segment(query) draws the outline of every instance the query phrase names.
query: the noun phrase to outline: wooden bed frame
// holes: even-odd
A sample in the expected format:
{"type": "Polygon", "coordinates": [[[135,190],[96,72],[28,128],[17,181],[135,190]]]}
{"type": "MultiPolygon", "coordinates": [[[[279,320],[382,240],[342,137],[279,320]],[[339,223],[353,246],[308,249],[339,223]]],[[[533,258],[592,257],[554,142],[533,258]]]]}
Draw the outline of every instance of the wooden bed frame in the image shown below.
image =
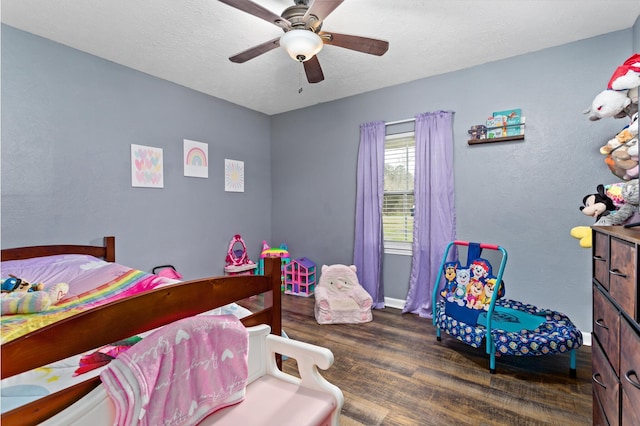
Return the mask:
{"type": "MultiPolygon", "coordinates": [[[[62,320],[6,343],[0,347],[2,356],[1,375],[3,379],[152,329],[234,302],[238,302],[263,293],[264,305],[260,310],[252,306],[253,314],[241,320],[246,327],[267,323],[271,328],[271,334],[281,335],[281,266],[279,258],[265,260],[264,276],[227,276],[188,281],[158,289],[91,309],[73,317],[62,320]]],[[[95,377],[83,382],[3,414],[0,422],[7,425],[40,423],[76,402],[100,384],[100,377],[95,377]]],[[[104,237],[104,246],[62,245],[2,249],[1,260],[14,260],[58,254],[89,254],[111,262],[115,261],[115,237],[104,237]]]]}

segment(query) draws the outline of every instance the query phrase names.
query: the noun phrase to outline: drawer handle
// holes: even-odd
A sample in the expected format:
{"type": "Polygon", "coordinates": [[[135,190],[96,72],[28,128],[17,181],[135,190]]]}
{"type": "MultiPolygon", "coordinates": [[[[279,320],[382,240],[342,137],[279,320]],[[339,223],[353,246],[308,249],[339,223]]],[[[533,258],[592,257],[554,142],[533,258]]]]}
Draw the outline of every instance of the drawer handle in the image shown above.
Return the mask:
{"type": "Polygon", "coordinates": [[[593,260],[598,261],[600,261],[604,262],[607,260],[600,256],[593,256],[593,260]]]}
{"type": "Polygon", "coordinates": [[[595,321],[595,324],[600,327],[607,330],[609,329],[608,326],[604,325],[603,322],[605,320],[601,319],[599,319],[595,321]]]}
{"type": "Polygon", "coordinates": [[[625,373],[625,379],[632,385],[638,389],[640,389],[640,382],[637,381],[638,377],[635,371],[636,370],[630,370],[625,373]],[[635,376],[636,380],[632,380],[630,376],[632,375],[635,376]]]}
{"type": "Polygon", "coordinates": [[[611,270],[608,272],[612,275],[618,276],[623,278],[627,278],[627,275],[622,273],[618,270],[617,269],[615,270],[611,270]]]}
{"type": "Polygon", "coordinates": [[[592,377],[592,380],[603,388],[605,389],[607,388],[606,385],[599,380],[597,379],[602,376],[601,375],[600,373],[594,373],[592,377]]]}

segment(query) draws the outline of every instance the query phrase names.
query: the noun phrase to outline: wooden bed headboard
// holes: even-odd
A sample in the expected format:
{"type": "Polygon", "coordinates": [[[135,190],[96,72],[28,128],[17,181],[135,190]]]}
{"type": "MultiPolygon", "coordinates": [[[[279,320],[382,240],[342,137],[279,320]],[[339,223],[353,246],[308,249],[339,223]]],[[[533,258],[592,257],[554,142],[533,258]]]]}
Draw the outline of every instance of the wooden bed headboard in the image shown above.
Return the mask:
{"type": "MultiPolygon", "coordinates": [[[[4,378],[45,365],[166,324],[255,296],[262,295],[263,306],[252,309],[253,314],[241,319],[245,326],[268,324],[273,334],[281,335],[281,261],[277,258],[265,259],[264,275],[226,276],[187,281],[163,287],[96,307],[69,318],[64,319],[32,332],[2,345],[1,377],[4,378]]],[[[55,414],[87,394],[101,382],[98,376],[3,414],[1,419],[3,424],[37,424],[55,414]]],[[[16,260],[56,254],[88,254],[110,261],[115,261],[115,237],[105,237],[103,247],[69,245],[53,246],[37,246],[2,250],[2,260],[16,260]]],[[[281,358],[277,355],[277,364],[281,364],[281,358]]]]}
{"type": "Polygon", "coordinates": [[[115,237],[107,235],[104,239],[104,246],[74,245],[48,245],[3,249],[1,251],[1,256],[0,260],[4,261],[15,260],[19,260],[37,257],[64,254],[83,254],[101,258],[109,262],[115,262],[115,237]]]}

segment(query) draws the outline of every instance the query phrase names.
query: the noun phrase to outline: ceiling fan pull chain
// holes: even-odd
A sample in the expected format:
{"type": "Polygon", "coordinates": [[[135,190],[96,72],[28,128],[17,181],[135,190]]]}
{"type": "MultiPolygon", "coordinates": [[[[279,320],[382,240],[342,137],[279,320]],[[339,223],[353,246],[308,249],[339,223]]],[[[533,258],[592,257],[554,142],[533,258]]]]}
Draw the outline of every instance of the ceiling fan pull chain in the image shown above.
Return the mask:
{"type": "Polygon", "coordinates": [[[302,77],[302,68],[299,68],[299,87],[298,93],[301,94],[303,90],[302,84],[303,86],[302,77]]]}

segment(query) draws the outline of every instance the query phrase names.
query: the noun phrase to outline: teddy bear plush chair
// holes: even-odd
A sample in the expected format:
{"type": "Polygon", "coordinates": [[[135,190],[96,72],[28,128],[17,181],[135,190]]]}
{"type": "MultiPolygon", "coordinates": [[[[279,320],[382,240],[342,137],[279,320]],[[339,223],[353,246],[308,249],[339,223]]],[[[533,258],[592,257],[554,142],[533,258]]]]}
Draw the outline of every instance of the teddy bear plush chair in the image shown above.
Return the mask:
{"type": "Polygon", "coordinates": [[[355,265],[346,265],[336,264],[331,266],[323,265],[321,269],[321,274],[315,290],[315,319],[320,324],[352,324],[369,322],[373,319],[371,310],[373,302],[372,298],[360,284],[357,277],[355,265]]]}

